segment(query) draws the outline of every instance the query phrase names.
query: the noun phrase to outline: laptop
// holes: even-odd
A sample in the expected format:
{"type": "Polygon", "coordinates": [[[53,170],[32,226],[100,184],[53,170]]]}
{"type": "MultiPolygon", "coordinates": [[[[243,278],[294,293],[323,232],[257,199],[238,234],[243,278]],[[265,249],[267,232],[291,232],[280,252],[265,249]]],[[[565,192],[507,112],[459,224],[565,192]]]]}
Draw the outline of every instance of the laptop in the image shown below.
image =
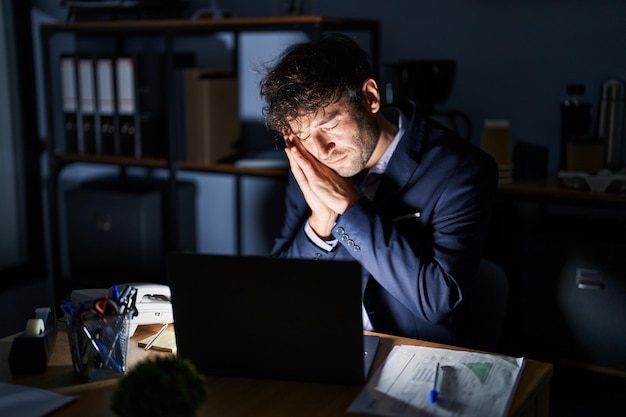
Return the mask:
{"type": "Polygon", "coordinates": [[[200,372],[209,375],[262,378],[326,383],[357,384],[366,381],[379,344],[378,336],[363,335],[361,309],[361,268],[356,262],[273,258],[260,256],[242,256],[189,253],[168,253],[167,268],[175,326],[177,355],[193,362],[200,372]]]}

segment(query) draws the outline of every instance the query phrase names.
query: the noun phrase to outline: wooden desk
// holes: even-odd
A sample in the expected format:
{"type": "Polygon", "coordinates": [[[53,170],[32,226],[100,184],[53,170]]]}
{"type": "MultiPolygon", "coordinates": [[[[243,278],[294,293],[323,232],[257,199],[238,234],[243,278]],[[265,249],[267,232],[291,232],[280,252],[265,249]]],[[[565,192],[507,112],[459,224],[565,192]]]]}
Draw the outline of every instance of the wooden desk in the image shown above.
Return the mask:
{"type": "MultiPolygon", "coordinates": [[[[208,376],[209,400],[196,416],[238,416],[270,417],[287,416],[310,417],[358,416],[345,411],[363,386],[308,383],[286,381],[208,376]]],[[[63,394],[79,395],[76,400],[53,413],[50,417],[72,417],[76,416],[105,417],[115,416],[109,409],[109,401],[118,379],[109,379],[84,383],[73,372],[64,323],[60,322],[56,343],[45,374],[30,376],[12,376],[7,362],[13,336],[0,339],[0,381],[50,389],[63,394]]],[[[549,386],[553,368],[551,364],[527,359],[509,415],[517,417],[547,417],[549,410],[549,386]]],[[[374,364],[374,369],[380,365],[394,345],[403,344],[459,349],[454,347],[405,338],[373,333],[381,336],[381,343],[374,364]]],[[[151,350],[147,352],[137,346],[138,341],[155,333],[160,325],[150,326],[140,326],[131,340],[129,351],[129,367],[148,356],[168,354],[151,350]]]]}

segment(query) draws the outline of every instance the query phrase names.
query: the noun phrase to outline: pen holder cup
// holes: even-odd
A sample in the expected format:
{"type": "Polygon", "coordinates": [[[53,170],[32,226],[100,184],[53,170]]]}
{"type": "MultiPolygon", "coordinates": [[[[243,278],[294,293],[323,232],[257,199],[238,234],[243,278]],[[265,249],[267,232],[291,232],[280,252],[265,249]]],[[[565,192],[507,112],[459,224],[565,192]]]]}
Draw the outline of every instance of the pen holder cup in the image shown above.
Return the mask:
{"type": "Polygon", "coordinates": [[[120,376],[126,373],[129,337],[130,317],[123,315],[107,315],[82,319],[66,311],[65,318],[71,356],[75,373],[85,380],[95,380],[120,376]]]}

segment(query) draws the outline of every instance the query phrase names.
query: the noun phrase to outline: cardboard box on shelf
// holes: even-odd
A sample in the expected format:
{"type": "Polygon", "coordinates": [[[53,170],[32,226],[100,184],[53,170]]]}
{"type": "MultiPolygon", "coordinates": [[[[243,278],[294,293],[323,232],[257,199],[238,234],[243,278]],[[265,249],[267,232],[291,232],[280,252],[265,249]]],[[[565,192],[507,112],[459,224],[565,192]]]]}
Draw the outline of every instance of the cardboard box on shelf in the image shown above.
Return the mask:
{"type": "Polygon", "coordinates": [[[192,68],[186,70],[184,75],[187,137],[186,161],[201,164],[210,164],[218,162],[235,154],[236,150],[235,146],[240,137],[239,105],[238,100],[238,80],[232,73],[221,70],[202,68],[192,68]]]}

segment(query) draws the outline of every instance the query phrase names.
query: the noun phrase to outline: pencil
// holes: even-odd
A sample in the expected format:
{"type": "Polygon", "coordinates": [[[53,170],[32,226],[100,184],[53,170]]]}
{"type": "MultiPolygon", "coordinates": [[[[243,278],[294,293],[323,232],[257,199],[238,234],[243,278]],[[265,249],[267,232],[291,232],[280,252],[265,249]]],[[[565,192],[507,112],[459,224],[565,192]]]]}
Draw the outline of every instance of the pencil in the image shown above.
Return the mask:
{"type": "Polygon", "coordinates": [[[165,323],[162,327],[152,339],[145,347],[145,351],[149,350],[153,345],[156,341],[168,327],[168,323],[165,323]]]}

